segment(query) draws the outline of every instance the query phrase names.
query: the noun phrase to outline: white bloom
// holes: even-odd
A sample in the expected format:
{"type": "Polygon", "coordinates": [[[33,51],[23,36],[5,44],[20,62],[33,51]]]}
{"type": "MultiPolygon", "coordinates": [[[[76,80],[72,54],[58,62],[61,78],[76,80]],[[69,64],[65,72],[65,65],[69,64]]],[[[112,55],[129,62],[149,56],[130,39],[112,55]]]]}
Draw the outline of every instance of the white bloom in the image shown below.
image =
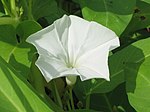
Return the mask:
{"type": "Polygon", "coordinates": [[[45,78],[47,82],[55,78],[66,76],[80,76],[81,80],[85,80],[93,78],[103,78],[107,80],[109,80],[108,58],[109,51],[119,46],[119,40],[115,33],[111,30],[97,23],[92,21],[92,22],[87,21],[79,17],[71,15],[70,16],[64,15],[63,17],[57,20],[51,25],[32,35],[27,39],[27,41],[35,46],[39,54],[39,58],[36,62],[36,64],[42,73],[45,78]]]}

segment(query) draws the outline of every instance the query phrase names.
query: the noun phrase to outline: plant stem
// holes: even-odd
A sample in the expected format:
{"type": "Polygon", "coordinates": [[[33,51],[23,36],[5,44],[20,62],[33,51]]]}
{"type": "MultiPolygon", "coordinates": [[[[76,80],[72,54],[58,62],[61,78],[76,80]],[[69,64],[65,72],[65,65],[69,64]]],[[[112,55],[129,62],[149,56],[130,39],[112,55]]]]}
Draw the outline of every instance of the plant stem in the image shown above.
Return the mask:
{"type": "Polygon", "coordinates": [[[0,25],[5,24],[10,24],[14,26],[15,27],[18,25],[19,21],[17,18],[7,17],[3,17],[1,18],[0,19],[0,25]]]}
{"type": "Polygon", "coordinates": [[[61,108],[63,108],[63,107],[60,96],[58,92],[55,80],[51,80],[53,81],[54,88],[56,99],[56,101],[61,108]]]}
{"type": "Polygon", "coordinates": [[[2,3],[5,11],[5,14],[10,16],[13,17],[12,13],[11,12],[8,7],[8,4],[6,0],[1,0],[2,3]]]}
{"type": "Polygon", "coordinates": [[[63,109],[61,108],[55,103],[54,102],[50,97],[45,94],[44,99],[49,102],[50,106],[50,108],[56,111],[57,110],[59,112],[65,112],[61,110],[63,109]]]}
{"type": "Polygon", "coordinates": [[[69,90],[70,98],[71,104],[73,111],[75,109],[74,106],[74,104],[72,92],[72,87],[70,87],[69,90]]]}
{"type": "Polygon", "coordinates": [[[71,110],[71,106],[70,105],[69,100],[67,101],[67,105],[69,112],[71,110]]]}
{"type": "Polygon", "coordinates": [[[32,0],[29,0],[28,13],[28,19],[30,20],[34,20],[34,18],[32,14],[32,0]]]}
{"type": "Polygon", "coordinates": [[[88,95],[86,99],[86,109],[89,109],[90,107],[90,95],[88,95]]]}
{"type": "Polygon", "coordinates": [[[18,15],[16,9],[16,5],[15,0],[10,0],[11,12],[12,13],[14,17],[18,17],[18,15]]]}
{"type": "Polygon", "coordinates": [[[111,105],[108,98],[106,94],[103,94],[105,100],[108,106],[108,108],[110,112],[113,112],[111,105]]]}

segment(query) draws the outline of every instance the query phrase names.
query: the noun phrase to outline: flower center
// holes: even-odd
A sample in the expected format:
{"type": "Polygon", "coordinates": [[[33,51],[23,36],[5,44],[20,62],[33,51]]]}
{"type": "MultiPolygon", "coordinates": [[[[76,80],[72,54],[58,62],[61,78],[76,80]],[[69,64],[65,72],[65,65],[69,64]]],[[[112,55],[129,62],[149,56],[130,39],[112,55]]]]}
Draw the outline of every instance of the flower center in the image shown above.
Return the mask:
{"type": "Polygon", "coordinates": [[[69,63],[71,62],[67,63],[66,62],[66,66],[69,68],[74,68],[74,67],[73,63],[69,63]]]}

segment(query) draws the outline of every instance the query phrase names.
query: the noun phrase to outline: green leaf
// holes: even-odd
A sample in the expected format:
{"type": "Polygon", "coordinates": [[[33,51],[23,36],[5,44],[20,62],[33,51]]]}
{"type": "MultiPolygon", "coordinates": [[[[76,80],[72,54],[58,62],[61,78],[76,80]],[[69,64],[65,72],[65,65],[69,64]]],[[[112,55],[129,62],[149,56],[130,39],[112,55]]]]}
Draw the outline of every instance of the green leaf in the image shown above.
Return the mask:
{"type": "Polygon", "coordinates": [[[128,98],[126,92],[126,87],[124,82],[123,84],[121,84],[116,88],[112,91],[107,94],[109,100],[112,105],[118,107],[119,111],[121,108],[120,107],[122,107],[122,109],[127,110],[124,112],[136,112],[133,108],[129,103],[128,98]]]}
{"type": "Polygon", "coordinates": [[[146,2],[150,4],[150,0],[140,0],[146,2]]]}
{"type": "Polygon", "coordinates": [[[136,0],[127,0],[129,1],[123,0],[90,0],[73,0],[79,3],[81,5],[83,17],[88,20],[91,21],[95,21],[115,31],[118,36],[123,32],[130,21],[132,17],[134,7],[135,7],[136,0]]]}
{"type": "Polygon", "coordinates": [[[149,4],[145,2],[144,1],[144,0],[143,1],[137,0],[136,6],[133,17],[131,21],[126,29],[124,33],[125,34],[123,35],[128,34],[135,31],[148,27],[150,24],[150,11],[149,13],[150,8],[150,4],[149,4]]]}
{"type": "Polygon", "coordinates": [[[5,15],[4,14],[4,13],[0,12],[0,17],[5,15]]]}
{"type": "Polygon", "coordinates": [[[0,110],[3,112],[53,112],[47,104],[47,103],[38,96],[33,89],[23,77],[17,72],[7,63],[0,57],[0,76],[1,74],[0,83],[0,110]]]}
{"type": "Polygon", "coordinates": [[[19,24],[16,30],[17,33],[20,38],[21,36],[21,41],[25,41],[27,37],[36,32],[42,29],[42,27],[40,26],[41,25],[34,21],[26,20],[28,21],[24,21],[19,24]]]}
{"type": "Polygon", "coordinates": [[[0,0],[0,17],[2,13],[3,16],[4,11],[2,2],[0,0]]]}
{"type": "Polygon", "coordinates": [[[39,0],[33,0],[32,12],[35,19],[36,20],[37,20],[42,17],[47,17],[54,18],[58,16],[57,14],[59,13],[59,8],[58,10],[57,4],[55,0],[41,0],[43,1],[39,0]]]}
{"type": "Polygon", "coordinates": [[[136,61],[131,61],[128,65],[130,66],[126,66],[125,71],[127,72],[126,77],[126,89],[128,96],[129,101],[132,106],[137,110],[135,111],[142,112],[150,112],[150,79],[150,68],[149,70],[150,64],[150,48],[149,50],[150,44],[150,38],[148,38],[135,43],[134,46],[140,49],[143,54],[143,56],[138,53],[135,50],[134,55],[139,55],[136,61]]]}
{"type": "Polygon", "coordinates": [[[99,93],[93,94],[89,97],[91,97],[90,104],[90,108],[98,111],[107,112],[113,112],[111,111],[116,112],[135,112],[134,110],[129,103],[128,100],[127,93],[126,95],[125,83],[124,83],[122,84],[121,84],[116,88],[112,91],[106,94],[106,93],[101,94],[99,93]],[[123,109],[127,111],[118,111],[120,110],[123,109]]]}
{"type": "Polygon", "coordinates": [[[19,72],[26,77],[29,71],[29,69],[31,62],[33,54],[35,51],[34,47],[33,47],[29,44],[25,42],[25,39],[31,34],[41,29],[41,27],[36,23],[32,21],[26,21],[22,23],[21,22],[17,29],[17,31],[15,29],[15,28],[9,25],[0,25],[0,32],[4,32],[2,33],[0,33],[0,46],[1,44],[0,51],[0,56],[6,60],[8,62],[19,72]],[[18,34],[16,37],[16,32],[18,34]]]}

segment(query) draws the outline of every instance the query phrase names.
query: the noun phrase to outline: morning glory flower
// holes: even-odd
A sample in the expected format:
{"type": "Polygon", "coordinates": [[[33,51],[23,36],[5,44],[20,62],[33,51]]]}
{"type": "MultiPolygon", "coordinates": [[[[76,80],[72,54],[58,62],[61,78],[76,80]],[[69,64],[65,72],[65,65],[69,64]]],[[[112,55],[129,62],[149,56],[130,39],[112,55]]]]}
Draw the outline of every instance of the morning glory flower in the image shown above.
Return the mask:
{"type": "Polygon", "coordinates": [[[90,22],[83,19],[79,17],[72,15],[69,16],[65,15],[63,17],[57,20],[51,25],[32,35],[28,37],[27,41],[35,46],[39,55],[39,56],[35,64],[38,67],[45,78],[47,82],[48,82],[53,79],[60,77],[69,76],[80,76],[81,80],[87,80],[93,78],[103,78],[109,81],[109,77],[108,58],[109,52],[119,46],[119,40],[116,34],[111,30],[97,23],[92,21],[90,22]]]}

